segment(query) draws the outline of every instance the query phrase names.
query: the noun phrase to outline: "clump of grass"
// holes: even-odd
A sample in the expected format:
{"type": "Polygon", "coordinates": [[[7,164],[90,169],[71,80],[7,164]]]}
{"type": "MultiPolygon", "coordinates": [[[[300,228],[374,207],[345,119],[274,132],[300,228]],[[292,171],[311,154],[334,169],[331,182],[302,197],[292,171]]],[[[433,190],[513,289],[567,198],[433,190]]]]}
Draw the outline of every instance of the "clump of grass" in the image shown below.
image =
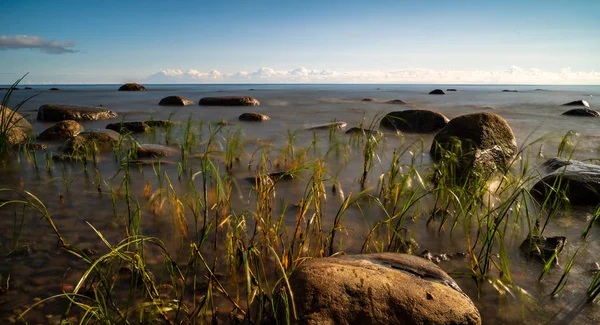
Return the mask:
{"type": "Polygon", "coordinates": [[[13,83],[6,91],[3,97],[0,107],[0,157],[6,156],[9,152],[11,148],[10,138],[11,134],[21,127],[22,117],[17,113],[22,106],[29,100],[38,94],[32,95],[21,100],[10,109],[10,104],[11,98],[18,85],[27,75],[26,73],[25,75],[13,83]]]}

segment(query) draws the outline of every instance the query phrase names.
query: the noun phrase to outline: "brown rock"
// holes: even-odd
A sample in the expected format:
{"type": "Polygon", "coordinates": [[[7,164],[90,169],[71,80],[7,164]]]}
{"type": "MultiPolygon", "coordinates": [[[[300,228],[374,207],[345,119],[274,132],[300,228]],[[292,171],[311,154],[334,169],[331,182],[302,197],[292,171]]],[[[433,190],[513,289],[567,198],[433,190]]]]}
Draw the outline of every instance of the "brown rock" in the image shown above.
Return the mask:
{"type": "Polygon", "coordinates": [[[96,149],[100,150],[105,149],[111,149],[113,145],[119,142],[120,134],[114,131],[106,129],[98,129],[94,130],[90,130],[82,132],[75,137],[68,139],[58,150],[64,153],[80,153],[91,152],[96,149]]]}
{"type": "Polygon", "coordinates": [[[117,114],[111,110],[99,107],[83,106],[57,105],[53,104],[46,104],[39,107],[37,116],[37,120],[44,121],[56,121],[71,120],[80,121],[101,120],[113,118],[117,116],[117,114]]]}
{"type": "Polygon", "coordinates": [[[380,126],[384,128],[403,131],[403,132],[422,133],[436,132],[446,126],[449,121],[443,114],[427,110],[406,110],[402,111],[397,111],[389,113],[381,120],[380,126]]]}
{"type": "Polygon", "coordinates": [[[480,314],[471,301],[451,278],[436,265],[422,258],[410,255],[393,253],[354,255],[313,259],[306,262],[290,276],[290,283],[294,297],[298,318],[298,324],[457,324],[481,324],[480,314]]]}
{"type": "Polygon", "coordinates": [[[159,157],[174,156],[180,155],[180,150],[178,149],[162,145],[154,144],[140,144],[137,149],[138,157],[150,157],[155,158],[159,157]]]}
{"type": "Polygon", "coordinates": [[[118,132],[122,134],[137,133],[145,133],[150,130],[150,126],[143,122],[122,122],[118,123],[113,123],[106,125],[106,129],[112,130],[118,132]]]}
{"type": "Polygon", "coordinates": [[[199,104],[205,106],[256,106],[260,105],[259,101],[254,98],[246,96],[226,96],[222,97],[205,97],[200,99],[199,104]]]}
{"type": "Polygon", "coordinates": [[[180,96],[169,96],[164,98],[160,101],[158,105],[167,106],[183,106],[190,105],[194,104],[194,101],[185,98],[180,96]]]}
{"type": "Polygon", "coordinates": [[[127,83],[123,85],[117,90],[122,91],[146,91],[146,88],[143,86],[139,84],[135,83],[127,83]]]}
{"type": "Polygon", "coordinates": [[[32,125],[20,114],[4,106],[0,105],[0,121],[1,125],[5,126],[7,131],[7,145],[13,145],[20,144],[24,143],[27,139],[32,130],[32,125]]]}
{"type": "Polygon", "coordinates": [[[247,112],[249,113],[244,113],[239,116],[239,120],[242,121],[257,121],[259,122],[266,121],[270,120],[270,117],[264,114],[253,112],[247,112]]]}
{"type": "Polygon", "coordinates": [[[38,135],[37,139],[40,140],[52,141],[61,140],[66,140],[70,138],[74,137],[84,130],[83,126],[77,122],[73,120],[64,120],[48,128],[38,135]]]}
{"type": "Polygon", "coordinates": [[[383,133],[377,130],[368,129],[360,127],[352,127],[345,132],[346,134],[357,135],[376,136],[381,136],[382,134],[383,133]]]}

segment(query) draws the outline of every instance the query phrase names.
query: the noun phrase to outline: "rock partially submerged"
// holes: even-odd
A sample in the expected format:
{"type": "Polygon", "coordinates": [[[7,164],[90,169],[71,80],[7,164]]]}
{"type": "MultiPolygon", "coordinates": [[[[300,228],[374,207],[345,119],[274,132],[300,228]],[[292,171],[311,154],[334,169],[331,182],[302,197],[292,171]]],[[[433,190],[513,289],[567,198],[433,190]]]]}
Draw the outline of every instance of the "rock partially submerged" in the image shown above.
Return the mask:
{"type": "Polygon", "coordinates": [[[520,246],[521,251],[530,258],[540,260],[545,263],[555,259],[558,264],[558,256],[564,247],[567,240],[567,238],[562,236],[552,237],[546,237],[534,235],[528,235],[524,242],[520,246]]]}
{"type": "Polygon", "coordinates": [[[106,125],[106,129],[112,130],[118,132],[122,134],[137,133],[145,133],[150,130],[150,126],[144,122],[122,122],[118,123],[113,123],[106,125]]]}
{"type": "Polygon", "coordinates": [[[180,106],[193,105],[195,102],[186,98],[179,96],[169,96],[162,99],[161,100],[158,105],[167,106],[180,106]]]}
{"type": "Polygon", "coordinates": [[[403,105],[407,103],[403,101],[398,99],[394,99],[396,100],[390,100],[386,102],[388,104],[403,105]]]}
{"type": "Polygon", "coordinates": [[[225,96],[221,97],[205,97],[200,99],[199,105],[210,106],[259,106],[260,102],[256,99],[252,97],[244,96],[225,96]]]}
{"type": "Polygon", "coordinates": [[[561,200],[566,199],[570,205],[596,205],[600,203],[600,166],[573,160],[566,160],[562,158],[550,158],[544,165],[550,172],[534,185],[530,191],[537,201],[543,202],[547,199],[554,200],[556,199],[561,200]],[[557,197],[557,192],[560,193],[557,197]]]}
{"type": "Polygon", "coordinates": [[[175,122],[168,120],[148,120],[143,122],[150,127],[168,127],[173,126],[178,124],[179,123],[175,122]]]}
{"type": "Polygon", "coordinates": [[[566,103],[561,106],[580,106],[587,107],[589,108],[590,106],[588,102],[584,100],[577,100],[567,103],[566,103]]]}
{"type": "Polygon", "coordinates": [[[28,136],[32,131],[33,127],[22,115],[15,111],[4,106],[0,105],[0,123],[7,127],[7,144],[12,146],[13,145],[17,145],[26,142],[28,136]]]}
{"type": "Polygon", "coordinates": [[[101,120],[110,119],[116,117],[116,113],[108,109],[100,107],[84,106],[59,105],[55,104],[46,104],[39,107],[37,116],[37,120],[44,121],[52,121],[56,122],[66,120],[82,121],[101,120]]]}
{"type": "Polygon", "coordinates": [[[76,121],[72,120],[66,120],[59,122],[48,128],[38,135],[37,139],[47,141],[54,141],[61,140],[63,141],[76,136],[83,131],[84,131],[84,127],[76,121]]]}
{"type": "Polygon", "coordinates": [[[383,135],[383,133],[377,130],[368,129],[360,127],[352,127],[345,132],[346,134],[357,135],[375,136],[379,136],[383,135]]]}
{"type": "Polygon", "coordinates": [[[255,112],[248,112],[240,115],[239,118],[240,121],[252,121],[259,122],[266,121],[270,120],[270,117],[264,114],[259,113],[255,112]]]}
{"type": "Polygon", "coordinates": [[[486,112],[462,115],[451,120],[446,126],[436,134],[430,149],[430,153],[436,162],[455,154],[458,159],[455,170],[459,179],[473,172],[487,174],[496,170],[506,170],[517,153],[517,143],[511,128],[505,120],[497,114],[486,112]]]}
{"type": "Polygon", "coordinates": [[[123,85],[117,90],[122,91],[146,91],[146,88],[143,86],[137,83],[127,83],[123,85]]]}
{"type": "Polygon", "coordinates": [[[572,109],[561,114],[562,115],[571,116],[592,117],[600,117],[600,112],[587,108],[575,108],[577,109],[572,109]]]}
{"type": "Polygon", "coordinates": [[[342,121],[338,122],[335,122],[322,124],[306,128],[308,129],[306,130],[321,130],[338,129],[342,129],[346,127],[347,125],[347,123],[342,121]]]}
{"type": "Polygon", "coordinates": [[[70,153],[79,154],[90,153],[96,150],[113,149],[114,144],[118,143],[120,138],[120,134],[114,131],[106,129],[96,129],[82,132],[78,135],[65,141],[65,143],[58,150],[64,153],[70,153]]]}
{"type": "Polygon", "coordinates": [[[445,95],[445,92],[441,89],[435,89],[428,93],[431,95],[445,95]]]}
{"type": "Polygon", "coordinates": [[[389,113],[381,120],[380,126],[383,128],[395,130],[399,130],[403,132],[418,133],[429,133],[438,131],[446,126],[449,121],[443,114],[427,110],[405,110],[403,111],[397,111],[389,113]]]}
{"type": "Polygon", "coordinates": [[[306,262],[291,275],[289,280],[294,297],[298,318],[298,324],[458,324],[481,324],[480,314],[472,302],[461,290],[451,277],[430,261],[412,255],[393,253],[354,255],[313,259],[306,262]]]}
{"type": "Polygon", "coordinates": [[[137,148],[137,153],[138,157],[148,157],[152,158],[165,157],[177,156],[181,154],[181,152],[179,149],[162,145],[156,144],[140,144],[137,148]]]}

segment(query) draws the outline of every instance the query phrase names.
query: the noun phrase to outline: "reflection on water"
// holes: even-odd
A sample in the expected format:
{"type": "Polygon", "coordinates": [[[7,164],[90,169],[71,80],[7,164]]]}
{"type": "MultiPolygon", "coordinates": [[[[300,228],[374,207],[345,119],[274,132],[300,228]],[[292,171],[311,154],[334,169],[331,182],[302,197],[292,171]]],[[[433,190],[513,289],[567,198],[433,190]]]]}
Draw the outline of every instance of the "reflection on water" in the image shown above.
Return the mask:
{"type": "MultiPolygon", "coordinates": [[[[228,130],[232,133],[239,129],[245,142],[244,156],[233,165],[231,211],[236,214],[252,213],[257,207],[253,184],[245,179],[254,176],[262,158],[270,171],[281,171],[287,165],[292,142],[296,157],[304,148],[307,164],[322,156],[327,172],[325,178],[327,200],[323,202],[324,228],[329,229],[345,198],[362,191],[358,181],[364,165],[360,146],[342,131],[333,133],[327,130],[305,131],[307,127],[334,121],[344,121],[351,127],[361,124],[377,128],[376,119],[393,110],[426,109],[438,111],[450,118],[478,111],[491,111],[504,117],[511,126],[524,153],[523,160],[535,166],[556,154],[565,133],[574,130],[566,140],[575,160],[598,158],[600,131],[597,120],[559,116],[565,109],[561,104],[579,99],[587,100],[593,109],[600,87],[509,86],[519,92],[504,93],[507,86],[447,86],[459,89],[444,96],[428,96],[428,91],[439,86],[417,85],[155,85],[140,93],[116,92],[117,86],[58,86],[62,91],[50,92],[41,87],[15,93],[14,100],[25,94],[42,93],[22,107],[21,113],[30,115],[36,133],[53,124],[33,120],[40,105],[48,103],[103,106],[119,113],[119,117],[110,121],[83,122],[85,129],[100,128],[118,121],[169,120],[185,122],[180,126],[134,137],[140,143],[155,143],[179,146],[185,134],[185,123],[191,117],[193,131],[205,136],[196,140],[196,156],[187,157],[186,170],[177,164],[159,164],[129,167],[130,178],[129,191],[139,205],[142,234],[162,239],[173,256],[178,256],[184,264],[189,243],[181,238],[181,226],[173,216],[172,197],[163,192],[169,183],[181,202],[191,203],[193,190],[202,188],[201,177],[193,174],[201,168],[198,156],[207,142],[213,122],[224,120],[233,123],[218,135],[216,151],[224,150],[228,130]],[[169,95],[179,95],[196,101],[205,96],[246,95],[259,99],[261,106],[248,108],[191,106],[175,107],[157,106],[158,100],[169,95]],[[267,123],[241,123],[236,118],[246,111],[256,111],[272,117],[267,123]],[[404,101],[405,105],[384,103],[396,99],[404,101]]],[[[444,261],[439,265],[452,275],[480,309],[485,324],[504,323],[591,323],[599,321],[600,311],[596,304],[583,303],[600,246],[598,229],[594,228],[588,240],[582,240],[580,234],[591,216],[588,210],[569,209],[550,222],[544,234],[548,236],[567,236],[568,243],[559,260],[560,264],[542,281],[537,281],[543,266],[524,257],[517,249],[529,231],[527,223],[515,221],[505,240],[509,254],[512,281],[523,291],[512,289],[501,295],[490,285],[476,286],[473,280],[464,276],[469,266],[465,260],[444,261]],[[582,244],[582,249],[564,290],[555,299],[550,296],[566,262],[582,244]]],[[[59,144],[49,143],[48,152],[37,151],[34,164],[22,153],[1,163],[0,174],[3,188],[23,189],[32,192],[44,203],[62,235],[81,249],[94,249],[102,254],[109,251],[89,224],[102,234],[108,242],[115,244],[126,237],[127,207],[124,203],[123,166],[111,151],[103,153],[96,164],[55,160],[49,158],[59,144]]],[[[0,210],[0,256],[26,244],[32,249],[28,255],[3,257],[0,266],[2,276],[11,275],[11,289],[0,297],[0,316],[6,317],[41,298],[72,289],[87,267],[81,260],[59,249],[51,228],[36,212],[9,204],[0,210]]],[[[413,252],[451,253],[468,251],[465,230],[460,227],[439,229],[439,223],[428,223],[433,198],[425,197],[407,212],[404,227],[421,247],[413,252]]],[[[389,168],[394,150],[402,154],[401,165],[416,165],[423,176],[431,164],[428,150],[434,135],[397,134],[386,132],[384,142],[378,147],[374,166],[369,175],[367,190],[375,196],[380,177],[389,168]]],[[[350,253],[381,250],[386,247],[364,246],[370,230],[387,217],[374,201],[366,199],[346,210],[337,239],[338,249],[350,253]]],[[[296,227],[295,217],[312,175],[309,167],[299,172],[294,180],[277,182],[274,215],[283,214],[288,234],[296,227]]],[[[48,304],[35,313],[39,318],[58,313],[56,304],[48,304]]],[[[159,255],[148,254],[148,266],[160,269],[162,261],[159,255]]],[[[224,154],[215,152],[211,157],[219,166],[220,173],[224,174],[224,154]]],[[[188,210],[186,217],[191,234],[196,221],[188,210]]],[[[16,199],[15,193],[3,192],[0,200],[16,199]]],[[[260,226],[253,224],[246,227],[253,229],[260,226]]]]}

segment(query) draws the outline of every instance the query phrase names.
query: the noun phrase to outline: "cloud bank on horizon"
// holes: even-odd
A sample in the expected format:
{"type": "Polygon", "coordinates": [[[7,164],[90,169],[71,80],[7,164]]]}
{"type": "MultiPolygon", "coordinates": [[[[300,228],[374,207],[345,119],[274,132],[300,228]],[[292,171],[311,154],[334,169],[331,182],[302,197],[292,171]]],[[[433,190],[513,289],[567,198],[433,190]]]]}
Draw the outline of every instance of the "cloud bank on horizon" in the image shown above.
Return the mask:
{"type": "Polygon", "coordinates": [[[53,54],[57,54],[74,53],[78,52],[77,50],[69,49],[69,47],[73,47],[75,43],[69,42],[59,42],[55,40],[46,40],[41,37],[37,36],[20,35],[10,36],[2,35],[0,38],[0,50],[34,49],[38,49],[44,53],[53,54]]]}
{"type": "Polygon", "coordinates": [[[263,67],[253,72],[242,71],[233,73],[224,73],[214,70],[203,72],[193,69],[184,70],[178,69],[170,69],[162,70],[147,77],[141,82],[161,84],[186,83],[419,83],[442,84],[565,84],[600,85],[600,72],[590,71],[574,71],[570,68],[564,68],[557,71],[546,71],[534,68],[524,69],[516,66],[512,66],[507,69],[490,71],[478,70],[438,70],[422,68],[416,68],[398,69],[386,71],[361,71],[339,72],[330,69],[320,70],[309,69],[302,67],[291,70],[277,70],[267,67],[263,67]]]}

